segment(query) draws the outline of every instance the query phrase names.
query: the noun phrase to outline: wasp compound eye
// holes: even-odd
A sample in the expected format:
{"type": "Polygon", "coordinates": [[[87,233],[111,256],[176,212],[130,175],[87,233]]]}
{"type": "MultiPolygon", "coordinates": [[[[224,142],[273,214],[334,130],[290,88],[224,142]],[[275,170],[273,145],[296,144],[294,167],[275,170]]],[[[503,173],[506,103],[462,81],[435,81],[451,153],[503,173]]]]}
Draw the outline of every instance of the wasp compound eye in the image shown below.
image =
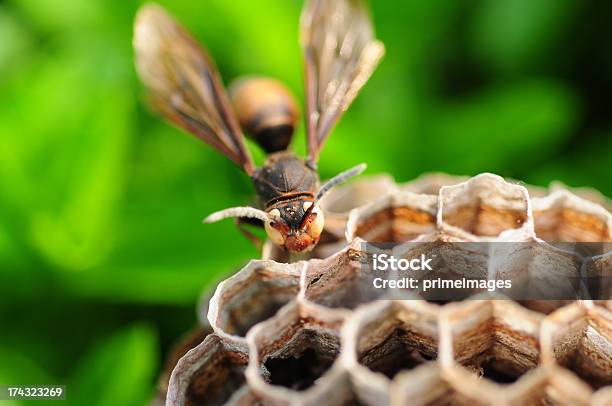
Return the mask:
{"type": "Polygon", "coordinates": [[[319,238],[324,228],[325,222],[323,211],[316,207],[315,207],[312,214],[313,219],[308,226],[307,231],[310,236],[317,239],[319,238]]]}
{"type": "Polygon", "coordinates": [[[281,223],[283,223],[282,219],[280,219],[280,212],[278,209],[274,209],[269,212],[270,219],[264,222],[264,227],[267,235],[273,243],[283,246],[285,242],[285,236],[282,230],[281,223]]]}
{"type": "Polygon", "coordinates": [[[285,241],[285,239],[282,232],[278,230],[272,222],[265,222],[264,225],[265,230],[267,235],[270,239],[273,242],[278,245],[283,245],[285,241]]]}
{"type": "Polygon", "coordinates": [[[238,80],[231,85],[230,94],[236,114],[243,129],[268,153],[275,152],[287,149],[293,135],[299,115],[298,105],[292,93],[279,81],[264,77],[246,77],[238,80]]]}

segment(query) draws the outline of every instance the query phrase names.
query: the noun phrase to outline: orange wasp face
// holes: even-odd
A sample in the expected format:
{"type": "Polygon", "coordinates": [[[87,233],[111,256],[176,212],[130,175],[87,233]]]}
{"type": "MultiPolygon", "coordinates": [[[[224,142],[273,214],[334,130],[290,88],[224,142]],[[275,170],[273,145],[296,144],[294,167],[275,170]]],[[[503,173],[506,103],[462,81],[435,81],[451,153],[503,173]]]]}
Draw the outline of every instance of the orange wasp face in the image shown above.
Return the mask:
{"type": "Polygon", "coordinates": [[[323,212],[315,205],[313,208],[313,202],[300,199],[290,202],[284,202],[268,211],[269,221],[264,222],[264,226],[267,234],[271,241],[291,252],[307,252],[312,250],[319,241],[324,225],[324,219],[323,212]]]}

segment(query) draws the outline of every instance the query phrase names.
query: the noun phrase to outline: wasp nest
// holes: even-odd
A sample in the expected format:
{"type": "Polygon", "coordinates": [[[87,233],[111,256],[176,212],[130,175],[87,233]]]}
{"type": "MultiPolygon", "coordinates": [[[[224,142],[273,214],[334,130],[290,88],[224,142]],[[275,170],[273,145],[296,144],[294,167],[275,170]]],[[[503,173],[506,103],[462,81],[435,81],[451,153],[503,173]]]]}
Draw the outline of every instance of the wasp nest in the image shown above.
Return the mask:
{"type": "MultiPolygon", "coordinates": [[[[609,283],[612,270],[610,248],[612,225],[609,201],[593,190],[570,190],[556,183],[548,189],[527,187],[487,173],[470,179],[434,174],[400,186],[388,177],[366,178],[332,192],[322,202],[328,221],[326,235],[310,258],[290,265],[282,254],[268,245],[262,260],[254,260],[230,278],[220,283],[210,301],[200,308],[202,325],[168,362],[168,371],[160,380],[160,393],[168,405],[479,405],[612,405],[612,300],[530,300],[514,301],[470,291],[465,293],[470,300],[449,302],[372,288],[363,241],[405,243],[403,250],[419,249],[415,242],[466,241],[519,241],[530,245],[532,261],[553,261],[560,273],[578,267],[588,276],[600,277],[609,283]],[[553,243],[599,242],[605,246],[604,253],[583,259],[579,254],[569,254],[555,247],[553,243]]],[[[525,264],[519,252],[509,263],[499,265],[493,272],[510,276],[526,270],[537,273],[537,263],[525,264]]],[[[487,259],[477,252],[462,273],[491,273],[491,266],[481,266],[487,259]]],[[[600,297],[612,289],[605,283],[590,288],[600,297]]]]}

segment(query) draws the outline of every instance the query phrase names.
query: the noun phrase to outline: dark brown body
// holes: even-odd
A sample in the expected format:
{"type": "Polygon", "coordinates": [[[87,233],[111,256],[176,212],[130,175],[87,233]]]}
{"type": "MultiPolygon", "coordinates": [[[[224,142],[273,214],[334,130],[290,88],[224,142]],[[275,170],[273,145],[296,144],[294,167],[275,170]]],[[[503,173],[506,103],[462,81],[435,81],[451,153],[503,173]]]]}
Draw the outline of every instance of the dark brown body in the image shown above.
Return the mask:
{"type": "Polygon", "coordinates": [[[308,165],[305,161],[289,151],[283,151],[275,153],[269,155],[261,168],[257,169],[252,179],[257,193],[264,203],[266,207],[288,196],[309,195],[313,198],[318,188],[318,176],[316,171],[308,165]]]}
{"type": "Polygon", "coordinates": [[[266,211],[276,208],[280,211],[283,218],[292,229],[298,229],[303,219],[305,212],[303,203],[313,200],[319,186],[318,173],[302,159],[289,151],[281,151],[268,156],[263,166],[257,170],[252,178],[255,189],[266,211]]]}

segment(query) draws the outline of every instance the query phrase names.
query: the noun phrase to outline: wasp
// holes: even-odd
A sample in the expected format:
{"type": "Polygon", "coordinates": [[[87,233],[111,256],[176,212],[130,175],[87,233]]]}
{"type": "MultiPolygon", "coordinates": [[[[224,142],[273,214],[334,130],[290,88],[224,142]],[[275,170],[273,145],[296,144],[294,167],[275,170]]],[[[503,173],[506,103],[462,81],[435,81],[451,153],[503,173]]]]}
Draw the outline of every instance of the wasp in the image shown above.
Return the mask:
{"type": "MultiPolygon", "coordinates": [[[[307,159],[302,159],[288,149],[299,116],[297,103],[291,94],[281,83],[271,79],[258,77],[243,79],[230,87],[231,98],[225,90],[213,60],[191,35],[160,6],[153,4],[144,5],[138,12],[135,20],[133,44],[137,71],[146,89],[153,108],[168,121],[194,135],[232,160],[250,177],[262,207],[233,207],[213,213],[203,221],[209,223],[228,218],[236,218],[239,225],[247,223],[263,225],[270,240],[293,254],[312,250],[319,240],[324,227],[324,214],[317,203],[333,187],[363,172],[366,166],[362,164],[341,173],[321,185],[317,171],[317,162],[322,148],[334,126],[372,74],[384,53],[384,45],[375,38],[368,10],[360,0],[306,0],[300,19],[300,40],[303,51],[305,70],[305,119],[307,138],[307,159]],[[260,168],[256,167],[246,147],[242,128],[266,153],[266,160],[260,168]]],[[[255,239],[251,233],[240,227],[244,234],[255,239]]]]}

